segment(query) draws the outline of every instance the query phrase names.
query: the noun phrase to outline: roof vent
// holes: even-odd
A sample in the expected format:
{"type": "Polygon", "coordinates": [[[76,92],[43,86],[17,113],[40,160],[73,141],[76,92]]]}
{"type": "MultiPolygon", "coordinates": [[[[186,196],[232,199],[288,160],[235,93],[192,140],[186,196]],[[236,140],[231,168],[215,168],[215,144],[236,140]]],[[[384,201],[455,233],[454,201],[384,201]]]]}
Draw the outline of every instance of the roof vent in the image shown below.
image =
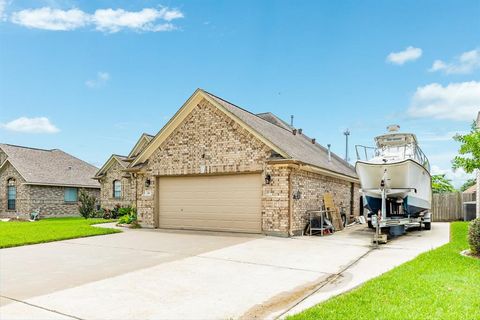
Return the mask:
{"type": "Polygon", "coordinates": [[[297,135],[297,129],[293,129],[293,132],[292,130],[293,135],[297,135]]]}
{"type": "Polygon", "coordinates": [[[398,132],[400,128],[400,126],[398,125],[389,125],[387,128],[388,132],[398,132]]]}
{"type": "Polygon", "coordinates": [[[303,129],[299,128],[301,129],[298,129],[298,133],[301,135],[303,133],[303,129]]]}
{"type": "Polygon", "coordinates": [[[312,144],[316,144],[316,139],[315,138],[311,138],[313,139],[311,140],[312,144]]]}
{"type": "Polygon", "coordinates": [[[72,166],[68,166],[68,170],[72,170],[72,166]]]}
{"type": "Polygon", "coordinates": [[[331,162],[331,144],[327,144],[328,150],[328,161],[331,162]]]}

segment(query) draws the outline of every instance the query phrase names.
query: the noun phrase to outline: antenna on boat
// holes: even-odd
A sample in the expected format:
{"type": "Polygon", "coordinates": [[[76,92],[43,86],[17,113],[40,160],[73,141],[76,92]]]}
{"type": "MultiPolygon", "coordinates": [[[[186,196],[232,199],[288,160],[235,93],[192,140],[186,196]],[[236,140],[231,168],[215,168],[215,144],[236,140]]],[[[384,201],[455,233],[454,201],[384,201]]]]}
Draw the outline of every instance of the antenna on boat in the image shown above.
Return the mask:
{"type": "Polygon", "coordinates": [[[400,126],[398,125],[391,125],[387,126],[388,133],[389,132],[398,132],[400,130],[400,126]]]}

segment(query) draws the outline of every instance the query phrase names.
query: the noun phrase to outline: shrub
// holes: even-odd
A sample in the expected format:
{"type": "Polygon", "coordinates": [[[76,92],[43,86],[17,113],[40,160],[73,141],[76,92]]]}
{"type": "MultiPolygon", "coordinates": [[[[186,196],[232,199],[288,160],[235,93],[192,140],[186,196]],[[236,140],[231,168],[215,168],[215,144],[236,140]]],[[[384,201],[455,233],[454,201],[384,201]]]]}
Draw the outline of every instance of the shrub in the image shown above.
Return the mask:
{"type": "Polygon", "coordinates": [[[132,215],[136,215],[136,210],[131,206],[126,206],[118,209],[118,214],[119,216],[132,215]]]}
{"type": "Polygon", "coordinates": [[[131,224],[137,220],[137,219],[136,215],[125,215],[120,217],[118,223],[121,224],[131,224]]]}
{"type": "Polygon", "coordinates": [[[480,255],[480,218],[477,218],[471,222],[469,226],[468,239],[471,251],[474,255],[480,255]]]}
{"type": "Polygon", "coordinates": [[[79,208],[78,208],[80,215],[86,219],[87,219],[93,215],[95,211],[95,206],[96,200],[95,196],[88,194],[84,189],[80,190],[79,199],[79,208]]]}

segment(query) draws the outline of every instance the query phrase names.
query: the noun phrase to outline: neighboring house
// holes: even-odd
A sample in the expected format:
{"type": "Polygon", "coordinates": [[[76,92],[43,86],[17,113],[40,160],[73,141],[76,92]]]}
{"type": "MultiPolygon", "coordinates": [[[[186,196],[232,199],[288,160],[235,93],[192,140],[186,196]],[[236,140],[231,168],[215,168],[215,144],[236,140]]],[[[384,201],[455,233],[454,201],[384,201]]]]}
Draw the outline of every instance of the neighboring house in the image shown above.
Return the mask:
{"type": "Polygon", "coordinates": [[[128,156],[124,156],[113,154],[106,162],[99,171],[95,174],[94,179],[98,180],[101,186],[100,201],[101,207],[105,209],[112,209],[116,206],[135,206],[136,196],[135,190],[136,186],[136,181],[133,177],[133,173],[128,173],[124,171],[128,166],[130,162],[134,160],[137,155],[144,149],[153,138],[153,136],[145,133],[143,133],[131,151],[128,156]]]}
{"type": "Polygon", "coordinates": [[[37,211],[43,216],[61,216],[78,215],[78,199],[79,189],[84,189],[98,198],[100,189],[99,183],[91,178],[97,168],[58,149],[48,150],[5,144],[0,144],[0,216],[22,216],[37,211]]]}
{"type": "MultiPolygon", "coordinates": [[[[111,159],[111,165],[118,162],[117,169],[130,174],[135,181],[135,202],[139,220],[143,226],[162,228],[245,232],[284,236],[302,233],[307,222],[307,210],[320,209],[324,192],[332,193],[338,206],[344,206],[347,214],[358,215],[360,210],[359,180],[352,166],[304,134],[301,129],[295,129],[271,113],[254,114],[202,90],[198,89],[163,128],[129,164],[127,168],[121,169],[122,158],[111,159]]],[[[106,179],[107,193],[112,193],[113,181],[106,179]]]]}

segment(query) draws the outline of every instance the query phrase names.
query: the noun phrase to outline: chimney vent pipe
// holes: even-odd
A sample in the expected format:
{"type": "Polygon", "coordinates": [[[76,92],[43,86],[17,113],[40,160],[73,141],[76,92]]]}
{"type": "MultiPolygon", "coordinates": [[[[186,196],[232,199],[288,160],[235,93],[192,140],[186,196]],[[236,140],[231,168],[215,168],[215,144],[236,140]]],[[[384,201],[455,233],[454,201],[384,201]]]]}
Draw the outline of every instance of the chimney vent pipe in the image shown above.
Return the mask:
{"type": "Polygon", "coordinates": [[[331,162],[331,144],[327,144],[328,148],[328,161],[331,162]]]}
{"type": "Polygon", "coordinates": [[[292,130],[293,135],[296,135],[297,133],[297,129],[293,129],[293,132],[292,130]]]}

